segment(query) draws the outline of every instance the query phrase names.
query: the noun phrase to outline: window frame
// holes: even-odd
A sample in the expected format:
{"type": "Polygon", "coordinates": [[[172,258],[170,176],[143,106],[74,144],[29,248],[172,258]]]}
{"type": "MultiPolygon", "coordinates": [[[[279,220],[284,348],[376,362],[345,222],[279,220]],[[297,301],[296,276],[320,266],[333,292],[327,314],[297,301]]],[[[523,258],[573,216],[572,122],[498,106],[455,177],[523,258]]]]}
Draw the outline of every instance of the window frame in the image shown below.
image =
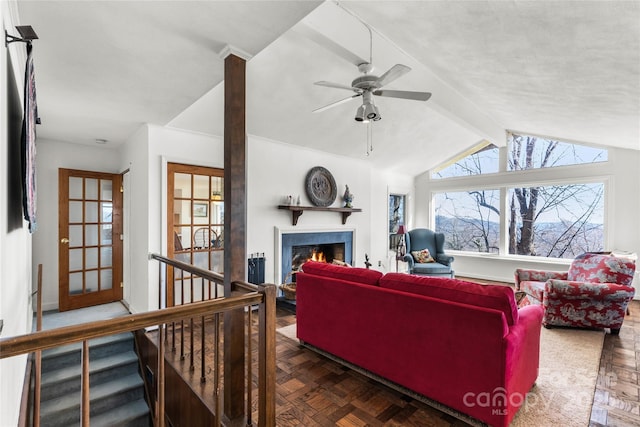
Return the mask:
{"type": "Polygon", "coordinates": [[[498,253],[490,253],[463,251],[448,249],[447,252],[471,256],[512,259],[525,259],[529,261],[560,262],[568,259],[539,256],[508,254],[508,225],[507,216],[509,207],[507,197],[508,190],[515,187],[546,186],[580,184],[602,184],[604,189],[603,236],[603,243],[605,248],[611,247],[611,238],[614,226],[609,220],[612,209],[612,175],[607,169],[612,159],[612,153],[610,149],[606,161],[587,164],[580,164],[512,171],[507,171],[508,154],[506,145],[499,148],[500,152],[499,172],[469,176],[433,179],[431,170],[425,175],[428,183],[428,190],[427,199],[428,223],[431,228],[435,230],[435,197],[437,193],[450,192],[461,192],[473,190],[489,190],[496,189],[500,191],[500,236],[498,253]]]}

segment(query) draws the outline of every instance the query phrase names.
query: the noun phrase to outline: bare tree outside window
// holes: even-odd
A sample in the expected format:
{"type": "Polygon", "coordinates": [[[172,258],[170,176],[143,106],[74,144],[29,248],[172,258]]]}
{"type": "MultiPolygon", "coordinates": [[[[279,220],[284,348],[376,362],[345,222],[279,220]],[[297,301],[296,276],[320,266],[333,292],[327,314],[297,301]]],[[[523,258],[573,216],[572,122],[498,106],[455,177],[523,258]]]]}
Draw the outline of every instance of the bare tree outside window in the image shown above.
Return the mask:
{"type": "Polygon", "coordinates": [[[453,192],[439,193],[435,195],[436,217],[436,231],[445,233],[445,249],[479,252],[498,253],[499,249],[499,231],[500,211],[498,210],[500,190],[477,190],[466,192],[453,192]]]}
{"type": "MultiPolygon", "coordinates": [[[[434,200],[436,211],[436,229],[446,234],[446,245],[448,249],[484,252],[497,252],[501,220],[508,225],[508,252],[511,254],[563,258],[572,258],[587,251],[601,251],[604,247],[604,184],[598,182],[538,186],[506,187],[508,212],[500,213],[499,189],[475,189],[462,192],[436,194],[434,200]]],[[[605,150],[531,136],[511,134],[509,138],[507,171],[516,173],[534,169],[607,161],[607,151],[605,150]]],[[[453,170],[464,170],[469,175],[483,174],[483,163],[477,157],[477,152],[460,160],[461,166],[456,166],[453,170]]]]}

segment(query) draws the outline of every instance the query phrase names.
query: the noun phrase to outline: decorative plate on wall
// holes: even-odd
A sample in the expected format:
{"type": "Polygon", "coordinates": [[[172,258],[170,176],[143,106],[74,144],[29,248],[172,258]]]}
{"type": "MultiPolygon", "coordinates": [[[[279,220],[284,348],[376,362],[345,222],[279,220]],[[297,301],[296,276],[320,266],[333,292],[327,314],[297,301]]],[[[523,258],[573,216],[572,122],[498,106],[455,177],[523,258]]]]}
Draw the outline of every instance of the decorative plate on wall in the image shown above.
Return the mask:
{"type": "Polygon", "coordinates": [[[337,187],[333,176],[325,167],[317,166],[311,169],[307,174],[305,182],[305,186],[306,192],[313,205],[324,207],[330,206],[335,200],[337,196],[337,187]]]}

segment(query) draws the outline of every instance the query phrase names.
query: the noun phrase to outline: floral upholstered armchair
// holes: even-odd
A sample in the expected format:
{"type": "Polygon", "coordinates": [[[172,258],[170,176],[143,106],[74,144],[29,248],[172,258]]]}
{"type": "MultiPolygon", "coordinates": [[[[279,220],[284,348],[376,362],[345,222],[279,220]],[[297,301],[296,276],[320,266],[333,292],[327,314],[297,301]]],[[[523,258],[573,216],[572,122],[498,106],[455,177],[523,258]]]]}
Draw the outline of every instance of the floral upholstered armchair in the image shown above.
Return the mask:
{"type": "Polygon", "coordinates": [[[631,285],[635,270],[635,261],[606,254],[587,253],[579,256],[572,262],[568,272],[563,272],[517,269],[515,273],[516,290],[526,293],[519,305],[542,304],[545,310],[543,321],[544,327],[557,326],[567,326],[593,328],[610,328],[612,334],[617,335],[622,325],[628,304],[634,296],[635,290],[631,285]]]}

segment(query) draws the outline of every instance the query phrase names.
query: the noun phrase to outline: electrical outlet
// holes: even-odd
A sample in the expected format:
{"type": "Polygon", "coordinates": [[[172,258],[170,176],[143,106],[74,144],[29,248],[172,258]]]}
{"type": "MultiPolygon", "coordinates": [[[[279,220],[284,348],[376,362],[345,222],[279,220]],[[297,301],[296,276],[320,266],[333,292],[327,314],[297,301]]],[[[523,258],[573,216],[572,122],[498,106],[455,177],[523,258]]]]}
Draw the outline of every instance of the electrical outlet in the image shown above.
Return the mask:
{"type": "Polygon", "coordinates": [[[378,267],[381,267],[382,266],[382,262],[380,259],[378,262],[378,267]]]}

